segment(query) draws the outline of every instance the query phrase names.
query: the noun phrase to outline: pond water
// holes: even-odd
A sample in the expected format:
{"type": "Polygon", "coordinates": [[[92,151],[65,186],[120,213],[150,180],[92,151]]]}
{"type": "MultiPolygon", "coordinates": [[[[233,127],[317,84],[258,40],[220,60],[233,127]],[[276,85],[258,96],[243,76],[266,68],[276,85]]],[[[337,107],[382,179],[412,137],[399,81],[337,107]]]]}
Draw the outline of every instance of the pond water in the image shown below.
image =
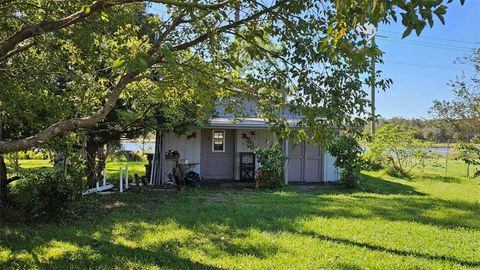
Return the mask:
{"type": "Polygon", "coordinates": [[[447,151],[450,153],[452,153],[454,149],[451,146],[450,148],[444,147],[434,147],[433,146],[432,151],[438,153],[443,154],[447,153],[447,151]]]}
{"type": "Polygon", "coordinates": [[[153,152],[153,151],[155,144],[154,142],[144,142],[146,143],[140,142],[122,141],[121,143],[123,150],[130,151],[138,151],[143,152],[141,151],[148,152],[153,152]]]}

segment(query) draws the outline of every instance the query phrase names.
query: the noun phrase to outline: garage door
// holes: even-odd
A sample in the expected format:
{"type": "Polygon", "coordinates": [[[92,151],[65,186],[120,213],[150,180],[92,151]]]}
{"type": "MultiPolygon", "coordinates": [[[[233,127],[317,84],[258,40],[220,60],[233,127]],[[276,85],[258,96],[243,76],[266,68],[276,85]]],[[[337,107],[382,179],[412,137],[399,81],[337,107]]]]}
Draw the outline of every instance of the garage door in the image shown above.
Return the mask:
{"type": "Polygon", "coordinates": [[[290,141],[289,146],[288,173],[289,181],[312,182],[322,182],[322,166],[323,162],[322,155],[322,150],[318,145],[305,142],[295,145],[290,141]]]}

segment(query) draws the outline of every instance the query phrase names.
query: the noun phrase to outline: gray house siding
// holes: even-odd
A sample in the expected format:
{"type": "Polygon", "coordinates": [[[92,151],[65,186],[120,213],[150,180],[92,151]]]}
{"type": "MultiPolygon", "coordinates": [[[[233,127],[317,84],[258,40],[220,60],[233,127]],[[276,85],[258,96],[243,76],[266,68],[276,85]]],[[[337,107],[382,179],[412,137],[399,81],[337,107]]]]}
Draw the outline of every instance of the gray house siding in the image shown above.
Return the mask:
{"type": "MultiPolygon", "coordinates": [[[[258,110],[256,100],[244,98],[238,101],[243,104],[243,113],[248,117],[233,122],[233,116],[226,113],[222,105],[217,105],[217,113],[211,120],[209,126],[203,129],[195,129],[182,136],[178,136],[170,132],[164,132],[162,138],[162,151],[175,150],[180,153],[180,158],[196,164],[192,165],[192,169],[206,179],[240,180],[240,152],[251,152],[244,140],[245,135],[251,138],[255,144],[261,147],[265,147],[268,141],[274,140],[274,135],[269,129],[269,125],[263,119],[257,118],[258,110]],[[225,138],[225,151],[212,151],[212,135],[213,130],[223,131],[225,138]]],[[[338,171],[334,164],[335,159],[319,145],[302,142],[296,145],[292,142],[285,142],[287,157],[285,177],[290,182],[315,182],[336,181],[339,177],[338,171]]],[[[165,160],[165,154],[161,153],[162,160],[161,164],[162,178],[163,183],[168,181],[167,175],[174,164],[170,161],[165,160]]],[[[285,108],[284,113],[291,125],[295,125],[297,120],[303,118],[297,114],[291,113],[289,108],[285,108]]],[[[261,166],[257,161],[256,168],[261,166]]]]}

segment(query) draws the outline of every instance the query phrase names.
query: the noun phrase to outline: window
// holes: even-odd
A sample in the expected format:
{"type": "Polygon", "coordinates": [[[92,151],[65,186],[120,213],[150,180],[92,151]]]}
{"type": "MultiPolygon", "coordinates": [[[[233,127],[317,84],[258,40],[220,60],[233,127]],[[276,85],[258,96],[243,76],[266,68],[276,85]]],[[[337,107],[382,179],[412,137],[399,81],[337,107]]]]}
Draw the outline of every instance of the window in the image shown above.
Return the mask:
{"type": "Polygon", "coordinates": [[[224,149],[225,143],[225,131],[221,130],[214,130],[213,132],[212,147],[212,151],[215,152],[225,152],[225,147],[224,149]]]}

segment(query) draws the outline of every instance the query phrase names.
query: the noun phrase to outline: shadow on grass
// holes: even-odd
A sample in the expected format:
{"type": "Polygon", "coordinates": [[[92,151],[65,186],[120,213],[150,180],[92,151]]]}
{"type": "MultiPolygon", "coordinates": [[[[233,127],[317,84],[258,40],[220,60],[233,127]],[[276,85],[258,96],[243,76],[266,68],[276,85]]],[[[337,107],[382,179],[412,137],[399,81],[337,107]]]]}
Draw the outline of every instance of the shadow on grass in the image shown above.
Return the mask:
{"type": "Polygon", "coordinates": [[[448,261],[448,262],[465,266],[476,267],[480,267],[480,261],[474,261],[461,259],[449,256],[435,255],[427,254],[419,252],[408,250],[403,250],[387,248],[382,246],[366,243],[359,242],[347,239],[338,238],[325,235],[321,235],[315,232],[304,232],[301,234],[319,239],[325,241],[358,247],[361,248],[365,248],[374,251],[386,252],[394,255],[403,256],[410,256],[432,260],[448,261]]]}
{"type": "Polygon", "coordinates": [[[74,235],[59,237],[54,237],[53,240],[79,247],[75,252],[65,252],[47,259],[47,262],[40,262],[38,255],[41,241],[36,240],[30,241],[27,248],[19,248],[11,247],[11,251],[32,254],[32,260],[28,260],[25,256],[11,260],[4,264],[0,263],[0,267],[8,269],[30,269],[34,268],[45,269],[141,269],[148,267],[159,266],[166,269],[221,269],[217,267],[193,261],[179,255],[178,251],[175,247],[180,244],[173,240],[151,248],[137,247],[130,247],[112,242],[111,238],[99,240],[89,237],[74,235]]]}
{"type": "Polygon", "coordinates": [[[418,180],[423,181],[421,180],[434,181],[448,183],[461,183],[465,182],[466,179],[461,177],[450,176],[440,175],[422,174],[418,176],[415,176],[415,179],[418,180]]]}
{"type": "Polygon", "coordinates": [[[417,191],[411,186],[392,181],[387,180],[380,177],[375,177],[370,175],[362,174],[362,178],[360,187],[357,190],[369,193],[381,194],[390,195],[396,194],[401,195],[425,195],[425,194],[417,191]]]}
{"type": "MultiPolygon", "coordinates": [[[[337,188],[321,189],[316,193],[304,193],[288,189],[281,191],[193,190],[187,192],[168,194],[153,193],[113,195],[109,197],[92,196],[91,202],[92,216],[69,224],[47,225],[5,225],[0,227],[0,255],[3,248],[15,254],[29,254],[32,259],[24,255],[4,259],[0,256],[0,268],[29,268],[34,267],[54,269],[85,269],[138,268],[157,266],[167,269],[216,269],[217,266],[201,263],[185,254],[185,249],[194,250],[211,258],[240,256],[251,256],[261,259],[270,259],[284,250],[278,243],[262,243],[261,239],[252,243],[234,241],[230,239],[246,239],[251,229],[268,232],[302,234],[296,221],[315,217],[416,222],[427,225],[448,228],[465,228],[479,230],[480,207],[474,203],[452,200],[446,200],[425,196],[410,186],[376,177],[366,176],[360,190],[346,190],[337,188]],[[37,257],[43,256],[41,250],[55,241],[78,248],[71,251],[66,250],[48,259],[37,257]],[[181,229],[189,232],[146,245],[145,241],[152,235],[169,232],[167,224],[173,224],[174,230],[181,229]],[[118,227],[124,229],[119,243],[118,227]]],[[[428,254],[409,249],[395,249],[307,232],[305,236],[314,237],[321,240],[404,256],[410,256],[474,267],[480,266],[480,262],[446,255],[428,254]]],[[[345,265],[345,267],[354,270],[355,266],[345,265]]]]}

